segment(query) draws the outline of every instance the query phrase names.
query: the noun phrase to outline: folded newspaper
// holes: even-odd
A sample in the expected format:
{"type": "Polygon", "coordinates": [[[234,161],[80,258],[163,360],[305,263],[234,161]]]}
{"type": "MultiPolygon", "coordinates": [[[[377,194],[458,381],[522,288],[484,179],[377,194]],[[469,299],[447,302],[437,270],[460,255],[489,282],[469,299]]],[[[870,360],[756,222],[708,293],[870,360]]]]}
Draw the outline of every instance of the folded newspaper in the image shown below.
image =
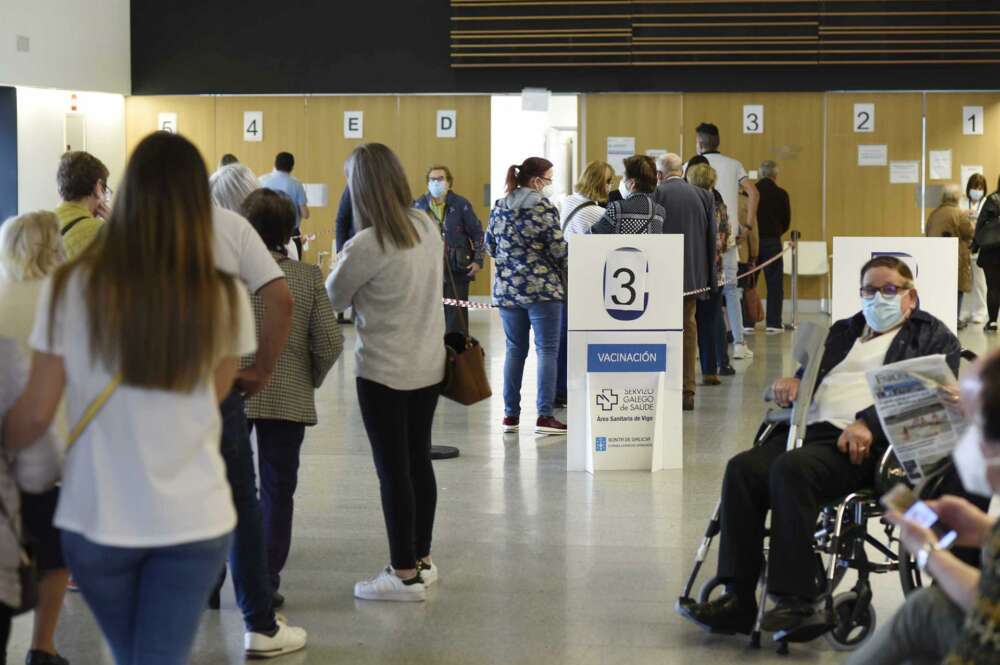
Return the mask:
{"type": "Polygon", "coordinates": [[[902,361],[868,371],[866,375],[883,429],[896,456],[911,481],[917,483],[934,474],[950,456],[966,426],[965,418],[955,402],[940,388],[957,383],[957,379],[943,356],[939,354],[902,361]]]}

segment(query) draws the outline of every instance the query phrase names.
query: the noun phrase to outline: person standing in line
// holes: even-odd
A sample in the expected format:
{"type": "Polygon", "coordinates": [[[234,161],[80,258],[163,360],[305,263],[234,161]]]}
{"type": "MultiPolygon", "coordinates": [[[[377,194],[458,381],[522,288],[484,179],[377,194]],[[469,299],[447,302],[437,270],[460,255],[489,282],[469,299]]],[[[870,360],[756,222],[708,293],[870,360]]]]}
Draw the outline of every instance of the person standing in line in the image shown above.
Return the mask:
{"type": "Polygon", "coordinates": [[[310,212],[304,187],[300,181],[291,175],[295,163],[294,156],[288,152],[281,152],[275,157],[274,170],[260,178],[261,186],[286,194],[295,206],[296,214],[296,220],[293,235],[298,257],[302,256],[303,247],[301,239],[301,221],[310,217],[310,212]]]}
{"type": "Polygon", "coordinates": [[[521,164],[509,166],[506,177],[506,197],[497,201],[492,209],[486,237],[486,250],[494,258],[493,303],[499,309],[506,339],[506,353],[504,367],[504,415],[501,428],[506,434],[520,431],[521,391],[525,361],[528,353],[530,332],[534,330],[537,357],[536,434],[566,434],[566,425],[554,417],[561,324],[566,293],[563,278],[567,267],[568,247],[560,227],[558,210],[551,201],[553,176],[553,164],[544,158],[530,157],[521,164]]]}
{"type": "MultiPolygon", "coordinates": [[[[355,231],[353,221],[353,211],[349,189],[346,185],[339,202],[335,222],[334,232],[335,256],[339,254],[348,240],[353,236],[355,231]]],[[[351,324],[353,320],[347,317],[345,312],[338,312],[337,317],[338,323],[345,324],[351,324]]]]}
{"type": "MultiPolygon", "coordinates": [[[[985,274],[977,262],[979,254],[973,253],[971,257],[972,284],[971,297],[965,299],[965,304],[969,314],[962,319],[975,324],[983,324],[987,319],[987,291],[985,274]]],[[[972,224],[974,230],[981,209],[986,200],[987,184],[985,177],[978,173],[969,177],[966,187],[966,203],[964,210],[972,224]]]]}
{"type": "Polygon", "coordinates": [[[947,185],[943,190],[940,204],[930,215],[924,230],[927,237],[955,237],[958,242],[958,298],[958,330],[964,329],[968,324],[961,319],[963,296],[971,290],[972,284],[970,246],[973,236],[973,229],[968,217],[959,207],[961,192],[957,185],[947,185]]]}
{"type": "MultiPolygon", "coordinates": [[[[468,301],[470,284],[484,265],[483,238],[484,234],[482,225],[469,201],[452,191],[453,177],[449,167],[442,165],[430,167],[427,173],[428,191],[415,201],[413,206],[428,213],[439,225],[445,245],[444,259],[445,273],[443,292],[445,298],[468,301]]],[[[467,313],[461,307],[445,306],[446,331],[468,333],[467,313]]]]}
{"type": "MultiPolygon", "coordinates": [[[[740,161],[719,152],[720,141],[719,130],[714,124],[702,123],[696,129],[698,154],[704,156],[717,173],[716,187],[729,211],[738,211],[738,190],[743,189],[748,194],[747,218],[750,227],[757,225],[757,213],[759,197],[756,186],[748,179],[746,171],[740,161]]],[[[733,358],[738,359],[752,357],[744,342],[741,300],[741,291],[736,283],[739,259],[736,241],[739,230],[738,225],[729,239],[727,248],[723,255],[723,269],[726,284],[723,289],[730,329],[734,340],[733,358]]],[[[780,332],[784,329],[772,330],[768,332],[780,332]]]]}
{"type": "MultiPolygon", "coordinates": [[[[276,594],[280,590],[280,575],[290,551],[294,502],[300,454],[306,427],[316,425],[315,393],[342,352],[343,338],[325,290],[323,276],[320,267],[288,259],[286,247],[293,231],[295,217],[293,205],[284,195],[268,189],[258,189],[244,200],[241,212],[256,230],[283,272],[294,298],[293,323],[289,338],[278,360],[272,380],[263,390],[246,400],[246,409],[251,431],[256,431],[260,473],[260,496],[270,581],[276,594]]],[[[263,301],[257,296],[251,296],[257,328],[262,326],[265,313],[263,301]]],[[[243,365],[252,366],[254,360],[252,356],[243,359],[243,365]]]]}
{"type": "MultiPolygon", "coordinates": [[[[779,172],[778,165],[773,160],[766,160],[760,164],[760,179],[755,183],[760,196],[757,215],[757,225],[759,236],[759,260],[763,263],[783,253],[782,236],[789,231],[791,220],[790,203],[788,193],[777,184],[779,172]]],[[[769,332],[783,330],[782,313],[784,298],[784,258],[779,259],[763,268],[767,292],[766,317],[766,327],[769,332]]]]}
{"type": "MultiPolygon", "coordinates": [[[[58,653],[55,644],[55,634],[69,579],[69,572],[62,551],[59,532],[52,523],[59,497],[59,489],[57,485],[39,493],[21,492],[21,516],[24,531],[35,545],[36,563],[39,575],[38,601],[34,611],[31,647],[26,658],[26,665],[68,665],[69,661],[58,653]]],[[[38,211],[7,220],[0,227],[0,281],[17,282],[27,287],[23,292],[34,303],[37,299],[45,278],[66,261],[57,215],[48,211],[38,211]]],[[[17,355],[23,361],[28,341],[26,333],[15,338],[21,348],[17,355]]],[[[4,337],[6,331],[0,330],[0,337],[4,337]]]]}
{"type": "MultiPolygon", "coordinates": [[[[268,654],[275,656],[296,651],[304,647],[307,636],[304,630],[279,622],[274,610],[283,604],[283,597],[272,588],[269,578],[261,509],[257,489],[256,474],[244,401],[264,388],[270,380],[289,333],[293,315],[293,299],[284,274],[254,229],[238,212],[257,182],[252,172],[242,164],[232,164],[218,171],[210,178],[210,190],[214,202],[212,222],[216,263],[223,271],[238,275],[251,293],[260,297],[264,304],[264,313],[254,365],[240,369],[237,385],[221,404],[223,430],[220,444],[238,517],[229,559],[237,603],[242,612],[245,626],[245,650],[249,655],[268,654]]],[[[219,609],[221,588],[225,578],[225,566],[207,604],[212,609],[219,609]]]]}
{"type": "Polygon", "coordinates": [[[342,311],[352,304],[356,315],[357,337],[355,356],[358,398],[379,479],[383,513],[389,540],[390,565],[372,579],[356,583],[353,596],[362,600],[425,601],[427,588],[438,580],[438,568],[430,558],[437,499],[437,487],[430,455],[432,425],[445,369],[444,318],[439,295],[443,276],[443,243],[439,229],[426,213],[412,207],[413,196],[399,158],[385,145],[374,143],[358,146],[347,159],[346,167],[357,233],[346,243],[325,285],[334,309],[342,311]]]}
{"type": "Polygon", "coordinates": [[[662,157],[661,168],[665,177],[656,189],[653,199],[665,209],[664,233],[682,234],[684,238],[684,272],[683,291],[690,294],[683,297],[683,385],[682,408],[687,411],[693,410],[696,387],[696,355],[698,340],[696,313],[699,302],[708,300],[717,292],[716,245],[717,230],[712,197],[708,192],[693,186],[683,178],[683,160],[673,152],[662,157]]]}
{"type": "Polygon", "coordinates": [[[657,187],[655,162],[653,158],[643,155],[635,155],[624,160],[625,174],[620,183],[619,190],[624,199],[609,204],[604,216],[589,229],[591,234],[661,234],[665,213],[664,207],[654,201],[652,195],[657,187]]]}
{"type": "MultiPolygon", "coordinates": [[[[562,200],[560,214],[562,230],[565,237],[589,232],[590,227],[602,218],[608,201],[609,191],[614,178],[613,168],[606,162],[597,160],[589,163],[575,185],[573,193],[562,200]]],[[[563,309],[561,320],[560,343],[557,364],[557,377],[555,405],[558,409],[568,405],[568,304],[563,309]]]]}
{"type": "Polygon", "coordinates": [[[218,404],[236,379],[239,356],[256,348],[249,300],[234,278],[218,271],[213,260],[212,211],[206,168],[195,146],[178,135],[158,131],[139,142],[127,165],[118,202],[100,235],[76,260],[59,269],[43,289],[30,342],[34,352],[27,389],[4,418],[4,446],[14,451],[37,439],[51,424],[64,391],[68,398],[70,422],[79,423],[89,405],[104,403],[67,456],[55,523],[62,531],[63,550],[78,586],[120,664],[179,665],[187,661],[204,606],[227,549],[237,519],[218,446],[220,423],[218,404]]]}
{"type": "Polygon", "coordinates": [[[226,153],[221,156],[219,163],[218,168],[219,169],[232,164],[239,163],[239,159],[235,155],[231,153],[226,153]]]}
{"type": "Polygon", "coordinates": [[[62,203],[54,210],[60,221],[60,229],[68,258],[73,259],[93,241],[110,212],[111,190],[108,186],[109,171],[101,161],[91,154],[83,151],[70,151],[61,156],[57,174],[57,184],[62,203]]]}
{"type": "MultiPolygon", "coordinates": [[[[738,273],[742,275],[751,271],[756,267],[759,257],[759,235],[757,226],[750,227],[747,213],[748,197],[742,189],[739,194],[739,206],[737,212],[737,222],[740,226],[740,232],[737,238],[737,246],[739,258],[738,273]]],[[[748,288],[755,288],[759,272],[754,272],[741,280],[739,285],[744,291],[744,313],[746,313],[746,302],[745,293],[748,288]]],[[[744,316],[744,334],[750,334],[754,332],[755,326],[748,325],[747,320],[744,316]]],[[[750,357],[754,357],[751,352],[750,357]]]]}
{"type": "Polygon", "coordinates": [[[987,197],[980,210],[975,229],[972,253],[978,253],[977,265],[983,269],[986,278],[988,319],[983,330],[988,333],[996,333],[998,312],[1000,308],[1000,183],[998,183],[998,190],[987,197]]]}

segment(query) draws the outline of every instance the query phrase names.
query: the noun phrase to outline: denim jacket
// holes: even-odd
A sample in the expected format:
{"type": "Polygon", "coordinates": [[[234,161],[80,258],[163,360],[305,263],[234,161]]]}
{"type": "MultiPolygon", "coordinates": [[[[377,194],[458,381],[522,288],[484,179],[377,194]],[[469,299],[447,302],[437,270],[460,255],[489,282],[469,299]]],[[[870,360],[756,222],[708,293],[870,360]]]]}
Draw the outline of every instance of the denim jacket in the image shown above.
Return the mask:
{"type": "MultiPolygon", "coordinates": [[[[481,269],[484,263],[483,238],[484,234],[481,223],[476,215],[472,205],[466,198],[449,191],[446,195],[442,235],[447,249],[466,247],[470,248],[474,254],[474,261],[481,269]]],[[[425,193],[413,203],[416,208],[425,211],[432,220],[437,220],[431,208],[431,198],[429,193],[425,193]]],[[[454,279],[458,281],[473,281],[465,271],[459,272],[452,271],[454,279]]]]}
{"type": "Polygon", "coordinates": [[[567,267],[568,247],[560,228],[558,209],[546,198],[528,188],[519,188],[503,199],[497,201],[491,212],[486,238],[486,250],[494,258],[496,265],[493,287],[493,304],[500,307],[529,305],[539,302],[565,300],[565,291],[562,279],[567,267]]]}

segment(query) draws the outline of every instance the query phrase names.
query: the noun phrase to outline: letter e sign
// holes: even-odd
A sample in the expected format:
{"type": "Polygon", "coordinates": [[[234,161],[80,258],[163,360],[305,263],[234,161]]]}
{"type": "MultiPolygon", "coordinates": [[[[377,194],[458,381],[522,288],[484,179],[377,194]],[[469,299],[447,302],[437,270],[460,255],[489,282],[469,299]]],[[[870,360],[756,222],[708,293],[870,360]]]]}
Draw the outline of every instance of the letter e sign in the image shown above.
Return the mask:
{"type": "Polygon", "coordinates": [[[437,119],[436,132],[437,138],[456,138],[457,134],[457,111],[453,110],[439,110],[437,113],[437,119]]]}
{"type": "Polygon", "coordinates": [[[363,139],[363,111],[344,111],[344,138],[349,139],[363,139]]]}

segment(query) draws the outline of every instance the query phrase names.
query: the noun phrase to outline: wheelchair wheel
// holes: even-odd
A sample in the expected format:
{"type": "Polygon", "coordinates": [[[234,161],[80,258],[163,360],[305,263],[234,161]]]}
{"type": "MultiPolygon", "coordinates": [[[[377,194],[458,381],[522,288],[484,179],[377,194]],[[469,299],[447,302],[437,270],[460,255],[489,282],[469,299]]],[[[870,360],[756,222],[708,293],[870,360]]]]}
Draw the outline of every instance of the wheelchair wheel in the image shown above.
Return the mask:
{"type": "Polygon", "coordinates": [[[904,547],[900,544],[898,564],[898,571],[904,596],[908,596],[914,591],[924,587],[924,580],[921,572],[917,566],[914,558],[906,551],[904,547]]]}
{"type": "Polygon", "coordinates": [[[717,577],[712,577],[703,584],[699,592],[699,603],[706,603],[713,600],[713,593],[716,597],[725,591],[725,584],[717,577]]]}
{"type": "Polygon", "coordinates": [[[858,598],[857,593],[852,591],[840,594],[834,597],[833,604],[834,617],[836,621],[835,627],[823,636],[835,651],[851,651],[859,647],[875,630],[877,623],[876,611],[873,606],[869,603],[856,622],[853,618],[858,598]]]}

